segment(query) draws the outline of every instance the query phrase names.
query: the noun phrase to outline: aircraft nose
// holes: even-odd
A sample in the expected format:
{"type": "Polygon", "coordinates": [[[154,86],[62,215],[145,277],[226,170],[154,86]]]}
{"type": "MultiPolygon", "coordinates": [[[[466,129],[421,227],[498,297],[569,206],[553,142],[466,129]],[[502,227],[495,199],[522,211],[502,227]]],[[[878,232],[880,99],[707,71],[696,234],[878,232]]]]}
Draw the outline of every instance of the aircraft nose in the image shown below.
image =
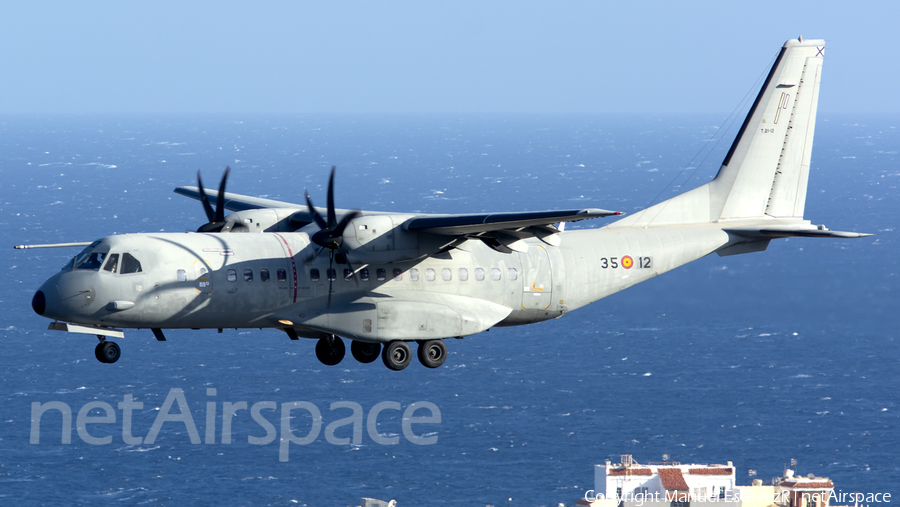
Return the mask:
{"type": "Polygon", "coordinates": [[[32,308],[38,315],[42,315],[46,309],[46,298],[42,290],[38,290],[35,294],[32,301],[32,308]]]}
{"type": "Polygon", "coordinates": [[[55,279],[51,278],[41,286],[35,293],[32,299],[31,305],[35,313],[44,317],[55,319],[59,318],[60,311],[62,310],[58,287],[55,279]]]}

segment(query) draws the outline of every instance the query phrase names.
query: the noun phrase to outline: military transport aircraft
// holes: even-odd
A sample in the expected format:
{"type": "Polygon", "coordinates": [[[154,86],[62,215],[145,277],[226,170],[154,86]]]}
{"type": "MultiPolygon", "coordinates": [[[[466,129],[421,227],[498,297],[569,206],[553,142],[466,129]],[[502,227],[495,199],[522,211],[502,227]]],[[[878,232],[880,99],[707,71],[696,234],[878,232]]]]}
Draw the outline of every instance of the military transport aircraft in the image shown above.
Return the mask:
{"type": "Polygon", "coordinates": [[[150,328],[158,340],[165,340],[163,329],[275,328],[292,338],[316,338],[316,356],[325,365],[337,365],[345,356],[344,338],[350,339],[353,358],[366,364],[380,357],[388,368],[402,371],[411,361],[410,342],[417,342],[420,363],[434,369],[446,361],[445,339],[477,334],[495,326],[524,325],[557,317],[713,252],[723,256],[763,251],[772,239],[789,237],[856,238],[867,234],[833,231],[803,219],[825,41],[798,38],[785,43],[713,181],[598,229],[564,231],[566,222],[621,214],[599,209],[452,215],[371,212],[335,209],[333,168],[324,210],[314,207],[307,192],[305,206],[225,192],[227,168],[216,193],[204,189],[198,172],[198,187],[178,187],[175,192],[201,201],[209,221],[195,233],[146,233],[109,236],[88,244],[16,246],[87,246],[39,288],[32,301],[34,312],[54,320],[49,329],[98,335],[95,357],[106,364],[119,360],[120,348],[106,337],[123,337],[122,328],[150,328]]]}

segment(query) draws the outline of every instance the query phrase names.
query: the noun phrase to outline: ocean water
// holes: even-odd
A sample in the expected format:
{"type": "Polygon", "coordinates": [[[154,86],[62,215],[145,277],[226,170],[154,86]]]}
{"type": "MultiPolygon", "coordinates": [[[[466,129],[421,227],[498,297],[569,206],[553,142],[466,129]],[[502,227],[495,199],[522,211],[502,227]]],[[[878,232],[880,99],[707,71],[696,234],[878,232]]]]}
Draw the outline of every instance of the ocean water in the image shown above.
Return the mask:
{"type": "MultiPolygon", "coordinates": [[[[525,327],[498,329],[449,343],[445,366],[430,371],[415,362],[403,372],[389,372],[379,361],[365,366],[347,357],[338,367],[324,367],[315,359],[312,340],[293,342],[274,330],[167,331],[168,342],[158,344],[149,331],[130,331],[119,341],[124,356],[112,366],[94,360],[95,337],[46,331],[49,321],[31,312],[33,291],[77,252],[68,249],[12,251],[13,244],[88,241],[113,233],[195,230],[205,220],[200,204],[172,193],[174,186],[194,184],[197,169],[213,188],[226,164],[232,167],[229,191],[301,203],[304,189],[323,204],[329,166],[337,165],[336,199],[338,207],[442,213],[596,207],[632,212],[713,177],[734,133],[718,143],[720,116],[249,116],[0,116],[0,233],[8,248],[0,273],[1,332],[4,343],[0,364],[0,505],[92,504],[357,505],[361,496],[398,500],[399,505],[481,505],[568,506],[593,487],[593,465],[631,453],[638,462],[660,461],[664,453],[683,463],[735,463],[740,484],[750,484],[749,469],[767,482],[795,458],[798,473],[830,476],[838,490],[900,494],[900,411],[898,255],[900,117],[819,114],[805,216],[834,229],[877,233],[875,237],[852,240],[774,240],[766,252],[725,258],[710,256],[553,321],[525,327]],[[232,418],[232,444],[221,443],[223,403],[305,401],[319,409],[326,425],[351,414],[330,404],[345,401],[359,403],[366,417],[378,402],[431,402],[440,410],[441,422],[415,428],[438,441],[417,446],[404,436],[399,410],[384,410],[378,418],[379,433],[400,438],[396,445],[376,444],[364,427],[360,444],[331,444],[323,432],[309,445],[289,445],[287,461],[279,461],[279,440],[260,446],[247,441],[267,433],[244,409],[232,418]],[[61,444],[62,416],[52,409],[41,418],[40,443],[30,444],[32,403],[63,402],[76,414],[91,401],[117,406],[129,394],[144,407],[133,412],[132,434],[145,438],[171,390],[181,389],[201,440],[206,438],[207,402],[217,407],[215,443],[192,443],[186,424],[166,422],[153,443],[125,444],[121,409],[114,423],[89,425],[90,436],[112,436],[109,444],[89,445],[73,428],[71,444],[61,444]]],[[[291,425],[299,436],[310,430],[310,418],[295,410],[291,425]]],[[[261,412],[281,435],[278,410],[261,412]]],[[[606,222],[594,219],[574,226],[596,228],[606,222]]],[[[336,437],[351,437],[350,425],[335,432],[336,437]]]]}

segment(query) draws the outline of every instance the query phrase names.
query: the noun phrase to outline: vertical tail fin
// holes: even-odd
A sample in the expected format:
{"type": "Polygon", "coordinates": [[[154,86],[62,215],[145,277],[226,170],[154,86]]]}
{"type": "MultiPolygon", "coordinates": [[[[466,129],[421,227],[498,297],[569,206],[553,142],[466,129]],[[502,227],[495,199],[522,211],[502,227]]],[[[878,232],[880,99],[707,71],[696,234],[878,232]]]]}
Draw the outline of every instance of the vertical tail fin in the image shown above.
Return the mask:
{"type": "Polygon", "coordinates": [[[803,217],[825,43],[821,40],[805,40],[798,38],[785,43],[730,149],[717,175],[713,181],[618,221],[609,227],[625,227],[713,222],[732,219],[774,217],[803,217]]]}
{"type": "Polygon", "coordinates": [[[825,43],[821,40],[799,40],[786,42],[715,179],[710,185],[711,211],[721,219],[761,217],[767,215],[778,217],[803,217],[825,43]]]}

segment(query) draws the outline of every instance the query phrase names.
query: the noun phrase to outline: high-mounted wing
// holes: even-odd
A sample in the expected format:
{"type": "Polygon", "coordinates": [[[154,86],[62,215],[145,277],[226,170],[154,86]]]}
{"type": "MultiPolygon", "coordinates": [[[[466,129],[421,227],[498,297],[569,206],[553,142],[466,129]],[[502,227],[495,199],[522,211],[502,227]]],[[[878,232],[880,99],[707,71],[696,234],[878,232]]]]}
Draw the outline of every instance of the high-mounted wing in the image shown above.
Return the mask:
{"type": "MultiPolygon", "coordinates": [[[[253,209],[280,208],[294,208],[301,209],[304,207],[297,204],[242,195],[229,192],[224,192],[224,208],[233,211],[243,211],[253,209]]],[[[190,186],[184,186],[175,188],[174,192],[181,195],[197,200],[202,200],[200,191],[198,187],[190,186]]],[[[209,198],[213,200],[217,198],[218,194],[215,190],[204,189],[204,194],[209,198]]]]}
{"type": "MultiPolygon", "coordinates": [[[[314,217],[307,206],[287,202],[248,196],[224,191],[224,208],[236,212],[259,209],[285,209],[292,210],[291,219],[293,230],[314,222],[314,217]]],[[[202,202],[200,188],[192,186],[184,186],[175,188],[173,192],[202,202]]],[[[354,214],[358,212],[354,210],[335,208],[334,213],[341,219],[349,214],[354,214]]],[[[203,189],[207,199],[216,200],[219,194],[213,190],[203,189]]],[[[366,215],[379,214],[385,214],[382,212],[367,212],[366,215]]],[[[315,208],[320,214],[328,211],[315,208]]]]}
{"type": "Polygon", "coordinates": [[[524,251],[528,248],[521,240],[530,237],[537,237],[549,245],[558,246],[560,242],[558,234],[560,230],[555,224],[562,222],[571,222],[622,214],[621,212],[598,209],[583,209],[579,210],[563,210],[483,214],[439,215],[413,218],[404,225],[407,231],[449,236],[468,237],[480,239],[493,249],[504,252],[515,251],[524,251]]]}
{"type": "Polygon", "coordinates": [[[545,226],[561,222],[573,222],[593,218],[597,218],[622,214],[621,212],[598,209],[583,209],[579,210],[561,210],[526,212],[514,212],[483,214],[439,215],[430,216],[413,219],[406,224],[406,230],[443,235],[474,235],[479,233],[503,230],[513,230],[535,226],[545,226]]]}
{"type": "MultiPolygon", "coordinates": [[[[495,250],[506,253],[528,250],[522,239],[535,237],[552,246],[558,246],[560,242],[558,223],[569,222],[624,214],[620,212],[590,208],[585,209],[476,214],[442,215],[418,215],[408,220],[403,227],[406,232],[479,239],[495,250]]],[[[220,193],[191,186],[175,188],[175,193],[203,201],[201,191],[208,200],[217,199],[225,209],[237,212],[259,209],[287,209],[294,230],[313,222],[319,213],[308,201],[307,206],[225,192],[220,193]]],[[[336,209],[329,207],[328,213],[343,220],[352,217],[390,214],[383,212],[359,212],[354,210],[336,209]]],[[[329,183],[330,190],[334,183],[329,183]]]]}

